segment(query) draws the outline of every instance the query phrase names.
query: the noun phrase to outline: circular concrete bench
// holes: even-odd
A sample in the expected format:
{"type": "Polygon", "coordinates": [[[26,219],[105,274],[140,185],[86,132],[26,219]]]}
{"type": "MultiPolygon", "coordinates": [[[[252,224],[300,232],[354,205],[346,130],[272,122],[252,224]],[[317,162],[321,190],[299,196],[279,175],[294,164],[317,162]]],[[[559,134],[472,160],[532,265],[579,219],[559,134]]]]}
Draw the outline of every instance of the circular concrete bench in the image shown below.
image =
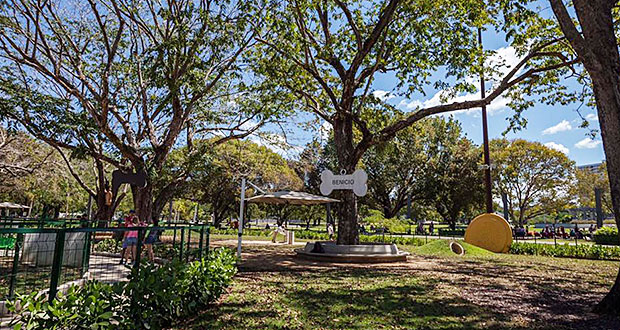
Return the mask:
{"type": "Polygon", "coordinates": [[[299,258],[330,262],[367,263],[377,263],[405,261],[409,253],[398,250],[395,244],[373,243],[354,245],[338,245],[330,241],[322,241],[318,242],[308,242],[304,248],[294,250],[299,258]]]}

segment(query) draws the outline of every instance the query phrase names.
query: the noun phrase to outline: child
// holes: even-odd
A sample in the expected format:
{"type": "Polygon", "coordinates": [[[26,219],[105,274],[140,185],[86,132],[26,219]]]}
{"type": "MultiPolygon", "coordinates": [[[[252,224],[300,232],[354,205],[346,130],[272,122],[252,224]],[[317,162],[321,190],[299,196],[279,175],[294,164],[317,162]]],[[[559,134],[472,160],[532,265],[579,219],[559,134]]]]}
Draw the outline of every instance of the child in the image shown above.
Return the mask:
{"type": "MultiPolygon", "coordinates": [[[[125,239],[123,245],[125,252],[123,257],[125,262],[128,263],[129,259],[129,254],[131,254],[132,261],[136,261],[136,254],[138,234],[138,230],[134,230],[126,232],[125,239]]],[[[127,226],[128,228],[135,227],[139,227],[140,225],[139,219],[137,217],[133,217],[130,222],[127,226]]]]}
{"type": "MultiPolygon", "coordinates": [[[[124,231],[120,232],[119,230],[119,235],[123,242],[122,244],[121,259],[120,264],[123,264],[125,262],[124,258],[127,253],[127,245],[126,240],[128,231],[124,231]]],[[[119,222],[119,227],[123,227],[125,228],[129,227],[132,222],[136,219],[135,211],[134,210],[130,210],[129,214],[126,216],[122,225],[119,222]]]]}
{"type": "Polygon", "coordinates": [[[154,261],[153,244],[157,242],[158,240],[158,231],[153,229],[151,229],[148,234],[144,240],[144,245],[147,252],[147,256],[152,263],[154,261]]]}

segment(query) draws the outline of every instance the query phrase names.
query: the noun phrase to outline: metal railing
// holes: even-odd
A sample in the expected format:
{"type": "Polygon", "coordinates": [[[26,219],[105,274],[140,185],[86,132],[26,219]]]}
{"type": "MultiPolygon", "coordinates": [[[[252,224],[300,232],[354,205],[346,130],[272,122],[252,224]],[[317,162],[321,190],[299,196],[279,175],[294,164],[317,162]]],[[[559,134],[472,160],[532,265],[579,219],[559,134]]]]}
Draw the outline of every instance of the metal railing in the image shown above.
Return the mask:
{"type": "Polygon", "coordinates": [[[201,259],[209,254],[210,228],[205,224],[179,224],[163,226],[108,228],[90,227],[82,222],[77,224],[68,222],[59,228],[55,224],[46,228],[26,221],[22,221],[5,227],[0,222],[0,301],[13,300],[17,294],[27,294],[33,292],[46,291],[50,300],[60,291],[72,284],[78,284],[82,281],[93,279],[109,283],[126,281],[133,268],[140,267],[140,263],[149,262],[161,263],[174,259],[188,261],[201,259]],[[136,237],[128,241],[128,236],[136,237]]]}

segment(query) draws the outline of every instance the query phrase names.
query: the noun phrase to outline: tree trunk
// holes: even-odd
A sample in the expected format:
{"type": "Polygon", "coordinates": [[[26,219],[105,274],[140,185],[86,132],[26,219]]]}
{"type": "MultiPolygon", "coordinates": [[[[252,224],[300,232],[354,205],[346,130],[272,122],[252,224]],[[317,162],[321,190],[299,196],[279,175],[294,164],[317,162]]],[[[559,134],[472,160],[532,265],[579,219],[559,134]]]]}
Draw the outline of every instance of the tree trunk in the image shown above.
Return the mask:
{"type": "MultiPolygon", "coordinates": [[[[601,129],[601,133],[606,159],[614,213],[617,227],[620,228],[620,60],[616,57],[615,63],[611,62],[606,66],[611,70],[601,72],[589,73],[592,79],[601,129]]],[[[596,306],[595,311],[602,313],[613,314],[617,315],[620,314],[620,272],[612,288],[606,297],[596,306]]]]}
{"type": "Polygon", "coordinates": [[[153,205],[153,187],[148,181],[146,186],[142,188],[142,187],[131,186],[133,197],[134,205],[137,217],[142,221],[148,223],[152,223],[153,205]]]}
{"type": "MultiPolygon", "coordinates": [[[[591,79],[600,123],[601,133],[607,164],[613,209],[617,226],[620,228],[620,56],[618,52],[618,43],[614,30],[614,23],[612,11],[615,2],[598,0],[574,0],[573,4],[582,30],[582,36],[575,28],[562,2],[557,0],[550,0],[555,15],[559,22],[563,32],[581,59],[591,79]]],[[[594,308],[595,312],[617,315],[620,314],[620,272],[607,296],[594,308]]]]}
{"type": "Polygon", "coordinates": [[[98,192],[96,200],[97,211],[96,212],[93,219],[97,221],[99,227],[107,227],[111,220],[114,212],[114,202],[110,205],[106,205],[105,196],[102,190],[101,192],[98,192]]]}
{"type": "Polygon", "coordinates": [[[341,193],[341,201],[339,209],[338,229],[337,244],[342,245],[354,245],[359,244],[358,219],[357,218],[357,201],[355,196],[352,191],[346,190],[341,193]]]}
{"type": "MultiPolygon", "coordinates": [[[[357,161],[354,156],[353,131],[353,121],[351,116],[344,114],[334,120],[334,141],[336,148],[336,152],[340,168],[335,171],[345,170],[347,174],[353,173],[357,164],[357,161]]],[[[339,203],[338,214],[339,215],[337,244],[342,245],[354,245],[359,244],[359,240],[357,212],[357,201],[353,191],[349,190],[341,191],[341,203],[339,203]]]]}

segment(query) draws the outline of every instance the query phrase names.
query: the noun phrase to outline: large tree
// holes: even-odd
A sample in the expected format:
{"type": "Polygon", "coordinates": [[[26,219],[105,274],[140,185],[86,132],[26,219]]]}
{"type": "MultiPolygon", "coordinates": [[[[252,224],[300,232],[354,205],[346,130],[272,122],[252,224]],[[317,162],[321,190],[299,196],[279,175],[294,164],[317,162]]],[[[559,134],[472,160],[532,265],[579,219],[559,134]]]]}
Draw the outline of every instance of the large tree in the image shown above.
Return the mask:
{"type": "Polygon", "coordinates": [[[455,120],[438,117],[425,119],[408,128],[401,131],[391,140],[374,146],[362,158],[363,167],[368,174],[368,194],[362,201],[371,207],[382,211],[385,218],[394,218],[410,199],[412,203],[428,205],[437,209],[444,219],[453,224],[463,211],[480,200],[482,190],[480,173],[478,169],[479,156],[477,149],[470,141],[463,137],[459,123],[455,120]]]}
{"type": "Polygon", "coordinates": [[[2,84],[3,88],[4,114],[17,122],[35,136],[55,147],[64,154],[85,155],[95,159],[100,174],[95,190],[83,184],[86,190],[98,200],[99,208],[105,208],[104,191],[106,182],[104,164],[128,172],[145,173],[148,179],[145,187],[131,186],[133,200],[139,216],[145,220],[151,220],[155,193],[171,196],[170,191],[178,186],[177,180],[170,182],[159,191],[154,192],[154,182],[172,149],[183,144],[192,152],[192,139],[215,134],[223,140],[249,135],[267,121],[265,114],[272,106],[265,102],[255,103],[261,96],[244,84],[240,71],[240,55],[252,45],[252,32],[247,23],[252,10],[246,2],[201,0],[164,2],[148,0],[135,1],[117,0],[61,1],[30,1],[4,1],[0,6],[0,55],[5,59],[2,84]]]}
{"type": "Polygon", "coordinates": [[[479,211],[483,203],[483,194],[484,190],[482,176],[479,167],[481,160],[481,149],[476,146],[468,139],[461,135],[461,128],[456,122],[439,122],[431,138],[430,147],[432,151],[426,171],[427,200],[429,205],[434,206],[438,214],[454,229],[458,220],[465,217],[472,216],[473,211],[479,211]]]}
{"type": "Polygon", "coordinates": [[[596,204],[595,190],[600,188],[603,212],[609,214],[613,214],[613,209],[609,187],[609,180],[606,168],[606,164],[602,163],[596,171],[576,168],[574,181],[571,186],[570,193],[571,196],[577,199],[576,201],[580,207],[595,208],[596,204]]]}
{"type": "MultiPolygon", "coordinates": [[[[7,200],[30,206],[29,212],[30,216],[40,215],[50,217],[57,217],[60,212],[85,212],[88,198],[79,185],[73,179],[62,157],[51,147],[33,139],[23,132],[11,132],[0,128],[0,200],[7,200]]],[[[71,160],[71,167],[89,182],[93,180],[92,170],[89,163],[81,160],[71,160]]]]}
{"type": "Polygon", "coordinates": [[[574,169],[574,163],[564,153],[545,146],[538,142],[532,142],[520,139],[510,141],[505,139],[497,139],[490,142],[493,167],[494,186],[498,194],[507,194],[508,210],[515,224],[522,225],[534,217],[564,210],[568,205],[571,199],[569,195],[570,185],[573,179],[574,169]]]}
{"type": "MultiPolygon", "coordinates": [[[[236,140],[220,144],[208,152],[193,160],[194,165],[190,170],[189,183],[185,188],[184,195],[178,196],[208,205],[214,217],[214,225],[219,227],[225,217],[233,214],[237,216],[239,197],[239,187],[242,177],[246,177],[251,182],[265,190],[275,191],[280,190],[297,190],[302,186],[302,182],[284,158],[268,148],[249,141],[242,141],[236,140]]],[[[186,153],[183,148],[173,153],[171,160],[181,157],[185,157],[186,153]]],[[[210,145],[210,141],[198,141],[197,144],[205,144],[210,145]]],[[[248,195],[256,192],[248,185],[248,195]]],[[[172,161],[170,167],[175,167],[172,161]]]]}
{"type": "MultiPolygon", "coordinates": [[[[607,165],[612,202],[616,223],[620,228],[620,57],[618,47],[617,28],[618,13],[616,0],[574,0],[570,2],[575,11],[569,11],[563,0],[548,0],[564,37],[578,56],[580,61],[587,72],[586,88],[591,91],[596,104],[607,165]]],[[[609,293],[597,306],[595,310],[603,313],[620,314],[620,271],[615,282],[609,293]]]]}
{"type": "MultiPolygon", "coordinates": [[[[463,78],[479,74],[484,57],[477,40],[476,29],[488,24],[509,33],[512,14],[520,9],[504,5],[504,1],[414,1],[392,0],[384,2],[374,1],[305,0],[278,2],[261,21],[265,27],[255,38],[261,46],[256,53],[260,59],[254,65],[255,71],[262,74],[276,85],[298,96],[298,107],[310,111],[332,125],[338,161],[336,170],[354,171],[360,159],[371,146],[390,140],[401,130],[429,115],[486,105],[512,87],[523,82],[535,82],[531,78],[575,63],[576,59],[557,51],[548,51],[557,41],[524,42],[522,38],[512,40],[519,45],[524,58],[507,73],[499,78],[492,91],[484,98],[459,102],[447,102],[405,113],[377,127],[369,125],[369,121],[385,112],[386,108],[370,106],[373,83],[379,75],[388,74],[396,78],[395,93],[409,97],[415,92],[424,92],[425,87],[444,89],[446,98],[465,91],[473,92],[475,88],[471,81],[463,78]],[[432,80],[432,74],[441,68],[449,78],[432,80]]],[[[338,244],[358,244],[357,201],[352,192],[342,192],[339,219],[338,244]]]]}

